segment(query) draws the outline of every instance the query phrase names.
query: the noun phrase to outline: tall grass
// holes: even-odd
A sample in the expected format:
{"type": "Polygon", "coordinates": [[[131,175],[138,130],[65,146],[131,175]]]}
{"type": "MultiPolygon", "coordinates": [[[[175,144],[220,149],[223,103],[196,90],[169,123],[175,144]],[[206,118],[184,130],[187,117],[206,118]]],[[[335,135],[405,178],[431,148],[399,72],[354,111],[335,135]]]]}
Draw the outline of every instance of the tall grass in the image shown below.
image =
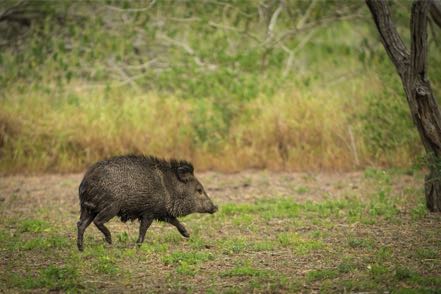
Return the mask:
{"type": "MultiPolygon", "coordinates": [[[[254,99],[233,105],[220,105],[216,99],[183,99],[173,95],[152,92],[144,93],[127,87],[101,88],[83,88],[73,83],[61,91],[8,92],[0,110],[1,136],[2,143],[0,169],[2,173],[55,171],[60,172],[80,171],[94,161],[117,154],[136,153],[152,154],[163,157],[191,158],[199,169],[216,169],[224,171],[233,171],[245,168],[261,168],[293,170],[350,170],[369,165],[407,166],[415,160],[420,149],[418,140],[410,141],[399,135],[402,145],[390,145],[384,152],[372,152],[371,142],[370,121],[365,119],[366,112],[373,110],[364,94],[381,95],[386,87],[371,72],[353,79],[350,84],[340,83],[328,88],[299,86],[287,86],[270,97],[261,95],[254,99]],[[230,112],[231,117],[228,123],[224,118],[226,110],[230,112]]],[[[409,129],[411,136],[415,137],[415,130],[409,129]]],[[[406,104],[399,105],[406,111],[406,104]]],[[[388,113],[380,113],[387,119],[388,113]]],[[[384,125],[385,129],[392,127],[384,125]]]]}

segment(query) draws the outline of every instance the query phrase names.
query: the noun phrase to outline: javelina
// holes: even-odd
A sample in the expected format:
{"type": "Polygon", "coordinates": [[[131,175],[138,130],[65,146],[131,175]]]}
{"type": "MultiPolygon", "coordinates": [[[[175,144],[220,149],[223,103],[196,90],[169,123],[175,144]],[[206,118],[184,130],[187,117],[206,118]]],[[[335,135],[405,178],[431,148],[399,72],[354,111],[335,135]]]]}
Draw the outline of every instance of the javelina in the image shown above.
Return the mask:
{"type": "Polygon", "coordinates": [[[140,223],[138,243],[142,243],[146,232],[153,220],[164,221],[174,225],[183,236],[188,238],[189,234],[183,225],[178,221],[177,217],[183,216],[193,213],[213,213],[217,211],[217,207],[212,202],[205,191],[202,185],[194,175],[192,164],[186,161],[172,160],[168,161],[149,156],[140,156],[131,155],[112,158],[96,163],[88,169],[79,187],[79,193],[81,213],[80,218],[77,224],[78,230],[77,246],[79,250],[83,251],[83,235],[85,230],[92,221],[104,235],[107,242],[111,244],[111,233],[104,224],[115,216],[119,216],[123,222],[138,219],[140,223]]]}

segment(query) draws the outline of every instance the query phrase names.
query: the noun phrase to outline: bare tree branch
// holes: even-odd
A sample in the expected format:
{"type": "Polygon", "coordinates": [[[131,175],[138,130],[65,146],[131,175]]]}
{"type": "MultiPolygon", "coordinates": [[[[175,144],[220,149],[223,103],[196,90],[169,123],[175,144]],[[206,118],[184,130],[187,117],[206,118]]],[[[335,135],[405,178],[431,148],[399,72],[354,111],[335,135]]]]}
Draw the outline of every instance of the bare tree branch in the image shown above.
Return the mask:
{"type": "Polygon", "coordinates": [[[135,79],[128,74],[122,67],[117,65],[114,60],[113,58],[108,60],[108,64],[122,77],[124,82],[126,83],[130,83],[132,86],[133,87],[139,90],[140,88],[138,84],[136,83],[135,79]]]}
{"type": "Polygon", "coordinates": [[[205,67],[210,70],[214,70],[218,67],[214,64],[211,64],[205,63],[197,56],[195,52],[188,44],[171,38],[164,34],[161,34],[157,36],[170,44],[183,49],[188,55],[193,56],[193,58],[195,62],[198,66],[205,67]]]}
{"type": "Polygon", "coordinates": [[[211,21],[209,23],[210,26],[221,29],[232,31],[236,32],[240,34],[243,34],[260,43],[261,41],[261,40],[257,35],[244,31],[238,29],[234,27],[221,24],[213,23],[215,22],[211,21]]]}
{"type": "Polygon", "coordinates": [[[318,1],[315,0],[311,1],[306,11],[303,16],[304,17],[301,17],[297,23],[295,28],[297,29],[301,29],[303,27],[310,16],[313,10],[317,3],[317,2],[318,1]]]}
{"type": "Polygon", "coordinates": [[[281,2],[278,7],[272,15],[267,29],[267,39],[268,39],[272,38],[273,34],[274,27],[276,26],[277,21],[279,14],[282,12],[283,6],[281,2]]]}
{"type": "Polygon", "coordinates": [[[293,35],[308,31],[315,28],[327,25],[334,22],[339,21],[349,20],[363,17],[359,14],[348,14],[350,15],[336,16],[325,18],[320,19],[314,22],[307,23],[301,27],[292,29],[285,32],[277,39],[272,43],[271,47],[273,47],[282,42],[286,39],[293,35]]]}

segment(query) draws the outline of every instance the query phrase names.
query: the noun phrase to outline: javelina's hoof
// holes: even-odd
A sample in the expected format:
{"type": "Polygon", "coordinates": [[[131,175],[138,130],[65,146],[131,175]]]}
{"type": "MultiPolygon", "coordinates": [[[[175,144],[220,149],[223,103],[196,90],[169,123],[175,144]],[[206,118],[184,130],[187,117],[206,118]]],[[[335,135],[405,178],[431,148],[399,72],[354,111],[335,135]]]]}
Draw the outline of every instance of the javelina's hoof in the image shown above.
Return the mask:
{"type": "Polygon", "coordinates": [[[105,240],[107,243],[111,245],[112,243],[112,239],[110,237],[106,237],[105,240]]]}
{"type": "Polygon", "coordinates": [[[77,244],[78,250],[82,252],[84,249],[82,244],[77,244]]]}
{"type": "Polygon", "coordinates": [[[190,234],[186,231],[182,232],[181,231],[182,236],[186,237],[184,238],[189,238],[190,236],[190,234]]]}

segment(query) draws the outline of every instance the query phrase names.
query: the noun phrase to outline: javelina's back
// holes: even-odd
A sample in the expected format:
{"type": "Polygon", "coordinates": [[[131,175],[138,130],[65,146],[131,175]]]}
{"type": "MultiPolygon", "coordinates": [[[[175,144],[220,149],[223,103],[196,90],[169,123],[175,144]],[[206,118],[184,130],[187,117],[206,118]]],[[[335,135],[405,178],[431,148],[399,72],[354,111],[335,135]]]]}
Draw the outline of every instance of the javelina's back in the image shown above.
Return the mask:
{"type": "Polygon", "coordinates": [[[139,217],[138,213],[145,210],[150,210],[153,214],[162,213],[163,203],[166,199],[161,179],[164,179],[169,171],[165,167],[160,160],[152,157],[136,156],[122,156],[99,162],[92,166],[86,173],[79,189],[80,203],[92,211],[100,211],[111,203],[121,208],[118,214],[124,222],[128,219],[135,219],[139,217]]]}

